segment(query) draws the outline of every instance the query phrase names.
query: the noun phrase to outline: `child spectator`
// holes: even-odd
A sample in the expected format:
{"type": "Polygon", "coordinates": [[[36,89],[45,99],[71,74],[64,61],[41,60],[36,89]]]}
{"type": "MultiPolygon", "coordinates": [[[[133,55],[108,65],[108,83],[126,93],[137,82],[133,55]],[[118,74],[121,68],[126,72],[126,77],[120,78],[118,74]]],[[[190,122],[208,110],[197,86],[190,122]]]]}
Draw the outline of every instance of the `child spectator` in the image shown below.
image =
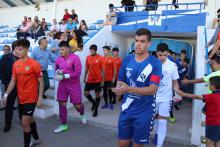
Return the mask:
{"type": "Polygon", "coordinates": [[[205,101],[206,109],[206,124],[205,135],[207,140],[206,143],[206,147],[212,147],[213,145],[216,147],[220,145],[220,116],[219,118],[220,114],[220,76],[214,76],[216,77],[211,77],[209,80],[209,88],[213,91],[212,94],[199,95],[189,94],[183,93],[181,96],[190,98],[195,99],[203,100],[204,103],[205,101]]]}

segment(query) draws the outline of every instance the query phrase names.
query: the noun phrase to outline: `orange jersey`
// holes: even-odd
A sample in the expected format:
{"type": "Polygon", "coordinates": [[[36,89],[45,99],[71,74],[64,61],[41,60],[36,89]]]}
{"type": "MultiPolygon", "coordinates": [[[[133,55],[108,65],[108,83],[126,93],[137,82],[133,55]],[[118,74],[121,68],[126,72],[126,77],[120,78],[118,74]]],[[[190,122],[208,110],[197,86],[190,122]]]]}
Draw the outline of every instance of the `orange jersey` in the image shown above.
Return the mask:
{"type": "Polygon", "coordinates": [[[102,63],[103,69],[105,73],[104,81],[112,81],[113,80],[114,72],[114,58],[110,56],[105,56],[107,57],[103,57],[103,62],[102,63]]]}
{"type": "Polygon", "coordinates": [[[96,56],[90,56],[92,55],[87,56],[86,61],[86,68],[88,69],[88,73],[87,80],[86,82],[91,83],[98,83],[102,81],[102,56],[101,56],[98,54],[94,55],[96,56]]]}
{"type": "Polygon", "coordinates": [[[28,58],[24,61],[19,60],[14,63],[12,71],[12,76],[16,79],[17,85],[17,89],[19,101],[19,104],[36,103],[38,99],[38,88],[39,90],[38,83],[38,78],[41,77],[42,77],[42,72],[41,67],[39,63],[33,59],[29,58],[28,58]]]}
{"type": "Polygon", "coordinates": [[[118,76],[120,68],[122,63],[122,59],[120,57],[116,57],[115,59],[114,57],[114,69],[116,69],[116,81],[118,78],[118,76]]]}

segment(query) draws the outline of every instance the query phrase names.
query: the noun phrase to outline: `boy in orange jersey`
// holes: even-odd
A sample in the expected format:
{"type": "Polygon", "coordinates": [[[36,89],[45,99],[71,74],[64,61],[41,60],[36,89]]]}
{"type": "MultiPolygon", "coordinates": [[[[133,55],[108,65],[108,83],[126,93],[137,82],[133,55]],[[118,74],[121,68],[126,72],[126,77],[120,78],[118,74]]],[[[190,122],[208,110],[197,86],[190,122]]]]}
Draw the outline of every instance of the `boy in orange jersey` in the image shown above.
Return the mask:
{"type": "Polygon", "coordinates": [[[97,52],[97,46],[94,44],[90,46],[90,54],[92,55],[87,56],[86,61],[86,65],[84,79],[85,86],[84,93],[85,97],[92,103],[92,106],[91,111],[95,111],[93,113],[93,117],[96,117],[98,114],[98,109],[100,102],[101,82],[102,84],[103,80],[102,63],[102,56],[101,56],[95,52],[97,52]],[[90,90],[94,90],[95,92],[96,99],[94,100],[90,94],[90,90]]]}
{"type": "MultiPolygon", "coordinates": [[[[118,78],[119,71],[122,63],[122,59],[118,56],[119,51],[120,50],[116,47],[112,49],[114,60],[115,58],[114,63],[114,70],[115,68],[114,73],[113,81],[111,82],[113,82],[113,86],[116,87],[118,78]]],[[[116,102],[116,95],[117,94],[113,93],[113,98],[112,103],[115,104],[116,102]]]]}
{"type": "Polygon", "coordinates": [[[28,55],[28,51],[30,46],[30,42],[25,39],[21,39],[17,41],[17,52],[19,59],[14,64],[12,70],[12,78],[5,94],[4,95],[3,100],[3,104],[6,105],[8,95],[11,93],[15,86],[17,87],[19,108],[19,115],[23,129],[24,133],[24,147],[27,147],[38,144],[40,143],[39,138],[37,131],[37,127],[34,119],[33,116],[36,105],[40,106],[41,102],[41,99],[43,94],[44,84],[42,76],[43,76],[41,67],[39,63],[33,59],[29,58],[28,55]],[[32,135],[34,139],[32,143],[30,143],[31,139],[31,135],[32,135]]]}
{"type": "Polygon", "coordinates": [[[110,54],[110,47],[108,46],[104,46],[103,48],[104,56],[102,62],[104,78],[103,93],[103,95],[105,103],[101,108],[103,109],[110,108],[112,110],[114,109],[112,101],[113,94],[112,90],[113,84],[112,82],[113,80],[115,67],[114,69],[114,60],[115,60],[112,56],[108,55],[110,54]]]}

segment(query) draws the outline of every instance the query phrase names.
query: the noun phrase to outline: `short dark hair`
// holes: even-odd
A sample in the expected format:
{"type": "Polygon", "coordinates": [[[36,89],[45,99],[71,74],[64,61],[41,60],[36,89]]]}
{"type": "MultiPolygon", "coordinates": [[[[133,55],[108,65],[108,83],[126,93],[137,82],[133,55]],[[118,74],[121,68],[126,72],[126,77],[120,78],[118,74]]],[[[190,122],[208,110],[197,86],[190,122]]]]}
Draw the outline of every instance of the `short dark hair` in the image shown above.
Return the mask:
{"type": "Polygon", "coordinates": [[[103,46],[103,49],[111,50],[109,46],[105,45],[107,46],[103,46]]]}
{"type": "Polygon", "coordinates": [[[17,45],[18,47],[23,46],[21,47],[28,48],[29,50],[30,44],[29,40],[22,38],[23,39],[18,39],[17,41],[17,45]]]}
{"type": "Polygon", "coordinates": [[[220,7],[217,11],[217,13],[220,13],[220,7]]]}
{"type": "Polygon", "coordinates": [[[220,76],[216,76],[212,77],[209,79],[210,85],[215,87],[216,89],[220,89],[220,76]]]}
{"type": "Polygon", "coordinates": [[[220,64],[220,54],[217,53],[215,54],[211,57],[211,60],[213,60],[218,64],[220,64]]]}
{"type": "Polygon", "coordinates": [[[12,45],[12,50],[13,52],[16,46],[17,48],[17,40],[15,40],[14,42],[13,40],[11,47],[12,45]]]}
{"type": "Polygon", "coordinates": [[[159,43],[157,46],[157,47],[156,51],[159,52],[157,51],[165,52],[165,51],[169,52],[169,48],[167,44],[165,43],[159,43]]]}
{"type": "Polygon", "coordinates": [[[174,52],[170,49],[169,48],[169,52],[172,56],[173,53],[174,52]]]}
{"type": "Polygon", "coordinates": [[[190,63],[190,59],[189,58],[185,58],[182,60],[188,64],[190,63]]]}
{"type": "Polygon", "coordinates": [[[112,51],[116,51],[119,52],[119,49],[116,47],[115,46],[112,50],[112,51]]]}
{"type": "Polygon", "coordinates": [[[186,49],[182,49],[181,52],[182,53],[187,54],[187,53],[186,49]]]}
{"type": "Polygon", "coordinates": [[[112,4],[113,3],[109,4],[109,8],[113,8],[115,6],[112,4]]]}
{"type": "Polygon", "coordinates": [[[65,47],[70,48],[70,46],[68,42],[66,41],[61,41],[59,44],[60,49],[61,47],[65,47]]]}
{"type": "Polygon", "coordinates": [[[40,45],[42,40],[46,40],[48,38],[45,37],[40,38],[38,41],[39,46],[40,45]]]}
{"type": "Polygon", "coordinates": [[[97,50],[97,45],[93,44],[92,44],[89,49],[92,50],[98,51],[97,50]]]}
{"type": "Polygon", "coordinates": [[[137,30],[135,34],[137,36],[146,35],[148,37],[148,41],[151,41],[152,36],[152,32],[151,34],[150,30],[143,28],[141,28],[137,30]]]}

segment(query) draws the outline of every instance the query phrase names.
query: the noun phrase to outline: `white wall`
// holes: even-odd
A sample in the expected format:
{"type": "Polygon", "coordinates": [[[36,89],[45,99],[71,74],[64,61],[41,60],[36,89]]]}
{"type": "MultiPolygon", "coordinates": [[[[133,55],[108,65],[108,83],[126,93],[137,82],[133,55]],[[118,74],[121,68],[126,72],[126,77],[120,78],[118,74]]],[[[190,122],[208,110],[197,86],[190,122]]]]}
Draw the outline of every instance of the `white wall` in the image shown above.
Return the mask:
{"type": "MultiPolygon", "coordinates": [[[[120,1],[122,0],[66,0],[64,1],[58,1],[57,4],[57,19],[61,19],[63,15],[64,11],[65,8],[69,9],[73,9],[74,8],[79,16],[79,19],[85,19],[88,23],[92,23],[99,19],[105,19],[106,12],[108,9],[108,4],[111,3],[115,4],[115,6],[121,6],[120,1]]],[[[4,8],[0,9],[0,24],[15,25],[16,25],[20,24],[22,19],[23,19],[23,16],[29,16],[33,18],[36,14],[40,18],[45,17],[47,21],[51,21],[53,18],[53,3],[41,3],[40,6],[40,11],[36,11],[34,7],[34,5],[27,6],[23,6],[12,8],[4,8]]],[[[216,8],[213,8],[214,6],[217,7],[217,6],[210,2],[210,10],[215,11],[216,11],[216,8]]],[[[143,4],[143,0],[136,0],[136,4],[138,5],[142,5],[143,4]]],[[[179,4],[180,3],[192,2],[192,0],[179,0],[179,4]]],[[[159,3],[170,3],[173,1],[171,0],[161,0],[163,1],[159,3]]],[[[205,0],[193,0],[193,2],[200,2],[205,0]]],[[[217,0],[215,0],[216,2],[217,4],[217,0]]]]}

